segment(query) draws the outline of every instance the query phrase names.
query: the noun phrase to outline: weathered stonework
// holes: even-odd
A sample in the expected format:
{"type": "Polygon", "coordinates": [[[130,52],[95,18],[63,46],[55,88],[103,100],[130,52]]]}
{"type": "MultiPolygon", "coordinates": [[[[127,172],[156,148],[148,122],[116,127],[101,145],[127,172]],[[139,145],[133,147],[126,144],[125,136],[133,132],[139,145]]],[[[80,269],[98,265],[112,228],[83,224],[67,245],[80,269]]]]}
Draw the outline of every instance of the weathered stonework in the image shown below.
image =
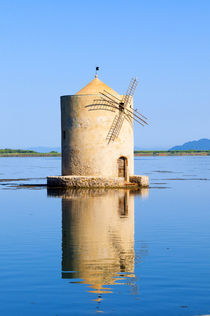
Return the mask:
{"type": "Polygon", "coordinates": [[[129,177],[132,179],[128,182],[126,182],[124,178],[117,177],[115,178],[111,177],[107,177],[85,176],[49,176],[51,177],[47,177],[47,185],[50,187],[55,187],[84,188],[121,188],[144,187],[148,187],[149,183],[148,177],[144,176],[137,176],[129,177]]]}
{"type": "Polygon", "coordinates": [[[149,177],[147,176],[137,175],[133,175],[135,176],[130,176],[129,180],[131,183],[135,183],[140,187],[149,187],[149,177]]]}

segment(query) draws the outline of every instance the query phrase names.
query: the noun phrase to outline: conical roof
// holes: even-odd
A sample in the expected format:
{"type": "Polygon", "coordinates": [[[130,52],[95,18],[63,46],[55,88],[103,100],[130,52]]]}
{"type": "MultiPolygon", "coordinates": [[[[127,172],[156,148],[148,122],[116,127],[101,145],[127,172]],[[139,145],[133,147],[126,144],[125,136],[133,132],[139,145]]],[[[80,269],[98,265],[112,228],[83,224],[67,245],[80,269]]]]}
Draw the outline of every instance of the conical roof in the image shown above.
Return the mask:
{"type": "Polygon", "coordinates": [[[104,90],[118,97],[119,97],[119,94],[115,91],[100,80],[96,77],[94,79],[79,91],[74,95],[82,95],[95,94],[99,94],[100,92],[104,92],[104,90]]]}

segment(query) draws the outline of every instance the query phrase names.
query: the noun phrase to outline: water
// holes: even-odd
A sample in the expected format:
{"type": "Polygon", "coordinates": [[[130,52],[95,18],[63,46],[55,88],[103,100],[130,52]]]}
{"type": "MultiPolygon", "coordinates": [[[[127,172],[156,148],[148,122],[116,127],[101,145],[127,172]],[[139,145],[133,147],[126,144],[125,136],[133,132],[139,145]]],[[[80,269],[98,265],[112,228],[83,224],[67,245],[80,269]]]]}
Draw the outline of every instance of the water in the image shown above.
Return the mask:
{"type": "Polygon", "coordinates": [[[0,178],[5,180],[0,182],[0,315],[80,315],[101,313],[119,315],[210,315],[210,157],[142,157],[135,160],[135,174],[146,174],[150,175],[150,189],[137,192],[119,190],[105,191],[101,190],[60,192],[38,185],[46,183],[46,176],[60,174],[60,158],[0,158],[0,178]]]}

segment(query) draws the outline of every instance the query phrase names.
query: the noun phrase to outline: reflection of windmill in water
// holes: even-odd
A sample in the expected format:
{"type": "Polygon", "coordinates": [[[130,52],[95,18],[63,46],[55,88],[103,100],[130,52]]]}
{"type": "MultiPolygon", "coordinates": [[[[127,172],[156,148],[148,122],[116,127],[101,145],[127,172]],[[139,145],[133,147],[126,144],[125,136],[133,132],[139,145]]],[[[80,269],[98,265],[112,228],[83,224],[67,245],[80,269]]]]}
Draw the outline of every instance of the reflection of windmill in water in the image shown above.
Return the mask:
{"type": "Polygon", "coordinates": [[[100,92],[100,98],[94,99],[94,103],[86,106],[91,111],[96,110],[102,110],[115,112],[116,114],[107,135],[106,139],[109,143],[114,141],[119,134],[125,118],[132,126],[133,120],[142,125],[147,124],[146,120],[147,118],[137,111],[137,109],[133,110],[132,103],[133,96],[135,92],[138,82],[136,78],[132,78],[126,93],[121,99],[117,97],[109,92],[105,90],[102,92],[100,92]]]}
{"type": "Polygon", "coordinates": [[[112,293],[111,285],[123,283],[131,286],[135,283],[134,266],[135,257],[134,248],[134,197],[130,195],[129,191],[113,191],[109,193],[96,194],[92,196],[88,194],[78,197],[72,192],[69,196],[62,199],[62,248],[63,252],[62,257],[62,278],[83,279],[82,283],[89,285],[90,289],[89,292],[100,295],[106,293],[112,293]],[[73,273],[70,271],[78,271],[73,273]]]}
{"type": "Polygon", "coordinates": [[[62,190],[48,189],[48,196],[62,197],[62,279],[71,279],[70,283],[81,283],[86,284],[90,289],[87,291],[98,295],[95,301],[100,303],[104,294],[113,292],[114,285],[119,285],[125,287],[129,286],[131,293],[136,295],[138,292],[134,270],[135,261],[134,242],[134,196],[139,195],[144,198],[148,197],[149,190],[146,188],[139,191],[117,190],[91,189],[89,190],[79,189],[62,190]]]}

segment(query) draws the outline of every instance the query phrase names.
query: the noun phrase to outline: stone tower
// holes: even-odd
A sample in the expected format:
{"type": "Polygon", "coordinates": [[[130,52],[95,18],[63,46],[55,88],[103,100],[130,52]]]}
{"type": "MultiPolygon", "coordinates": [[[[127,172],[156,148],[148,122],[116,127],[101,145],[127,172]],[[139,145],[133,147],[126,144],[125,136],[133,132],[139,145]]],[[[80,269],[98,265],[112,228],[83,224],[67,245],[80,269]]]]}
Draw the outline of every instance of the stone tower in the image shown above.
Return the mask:
{"type": "MultiPolygon", "coordinates": [[[[134,172],[134,164],[133,125],[133,120],[124,120],[118,136],[114,141],[108,142],[107,136],[116,114],[109,110],[92,110],[88,106],[92,104],[101,97],[101,92],[106,91],[118,99],[122,99],[123,95],[120,95],[96,77],[91,82],[74,95],[61,96],[61,116],[62,172],[62,176],[78,176],[115,177],[124,177],[127,182],[134,172]]],[[[132,107],[132,101],[130,106],[132,107]]]]}

